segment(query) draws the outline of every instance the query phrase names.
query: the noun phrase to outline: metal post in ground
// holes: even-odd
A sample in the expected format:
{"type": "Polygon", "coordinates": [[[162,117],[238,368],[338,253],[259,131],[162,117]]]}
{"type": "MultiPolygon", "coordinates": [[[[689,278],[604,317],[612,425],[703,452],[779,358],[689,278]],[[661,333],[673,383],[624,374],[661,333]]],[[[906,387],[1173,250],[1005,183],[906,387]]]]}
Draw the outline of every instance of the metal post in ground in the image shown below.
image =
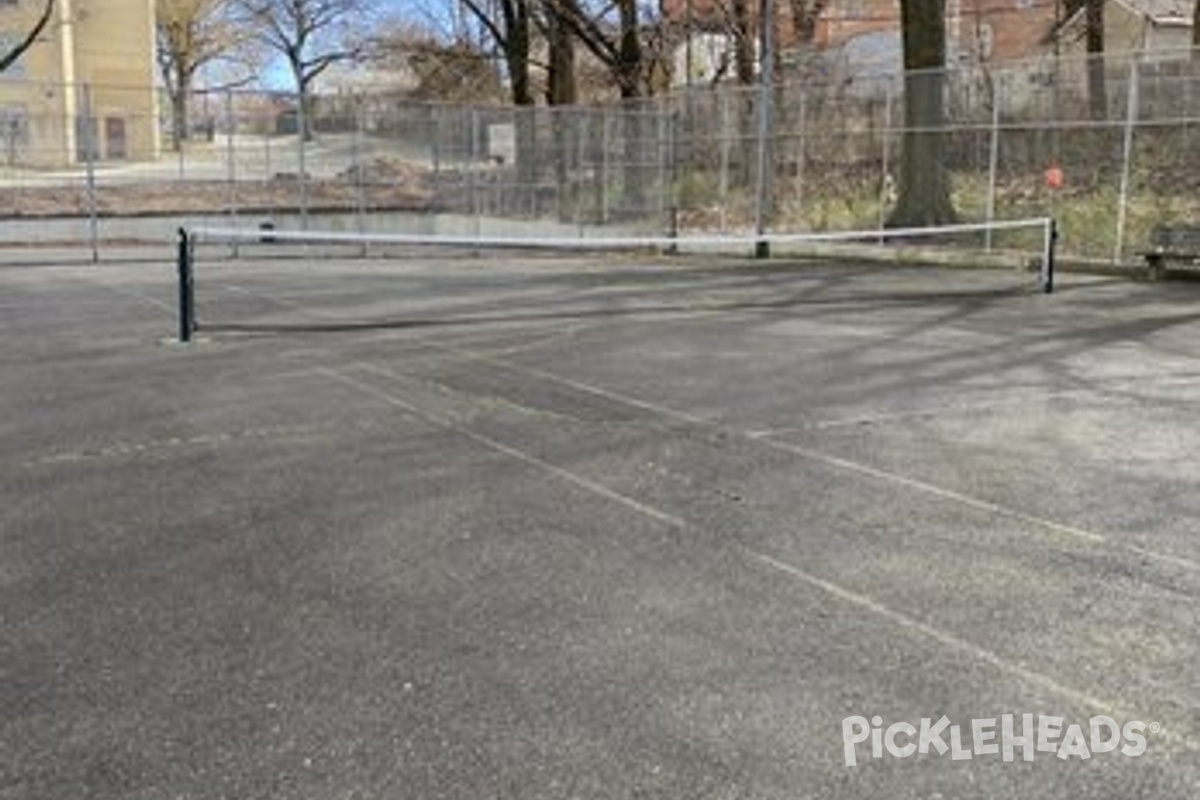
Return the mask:
{"type": "Polygon", "coordinates": [[[657,217],[659,221],[659,231],[665,226],[669,229],[671,225],[668,215],[672,214],[675,207],[674,188],[674,181],[669,178],[669,161],[673,154],[673,127],[669,126],[669,118],[665,101],[660,97],[655,111],[656,117],[656,184],[659,190],[655,193],[658,201],[657,217]]]}
{"type": "MultiPolygon", "coordinates": [[[[668,126],[668,148],[665,180],[669,181],[670,202],[668,212],[669,216],[668,223],[669,236],[673,239],[678,237],[679,231],[679,215],[681,199],[680,185],[680,154],[679,140],[680,116],[677,109],[672,108],[669,112],[665,112],[668,126]]],[[[677,253],[677,247],[671,246],[670,253],[677,253]]]]}
{"type": "Polygon", "coordinates": [[[607,224],[609,217],[609,154],[610,138],[609,133],[610,119],[607,110],[601,109],[601,124],[600,163],[598,172],[599,178],[598,182],[600,194],[599,203],[599,224],[607,224]]]}
{"type": "Polygon", "coordinates": [[[732,145],[730,129],[729,91],[723,91],[718,95],[720,108],[719,159],[718,193],[719,201],[719,230],[723,234],[727,231],[728,219],[728,203],[730,152],[732,145]]]}
{"type": "Polygon", "coordinates": [[[480,161],[479,157],[480,141],[480,123],[479,112],[477,108],[471,107],[469,119],[470,128],[469,151],[466,166],[468,171],[469,203],[473,225],[474,236],[478,239],[482,233],[482,210],[479,195],[479,177],[480,161]]]}
{"type": "Polygon", "coordinates": [[[798,139],[796,158],[796,177],[794,202],[799,213],[803,216],[804,210],[806,181],[805,180],[805,172],[807,159],[808,127],[809,121],[807,103],[807,94],[803,84],[797,84],[796,91],[798,95],[797,102],[797,116],[796,135],[798,139]]]}
{"type": "MultiPolygon", "coordinates": [[[[231,230],[236,227],[238,212],[236,157],[234,138],[236,124],[234,116],[232,92],[227,90],[224,96],[224,122],[226,134],[227,211],[231,230]]],[[[231,238],[231,247],[234,257],[238,255],[236,239],[231,238]]]]}
{"type": "Polygon", "coordinates": [[[1119,263],[1122,257],[1127,214],[1134,132],[1138,115],[1139,97],[1139,59],[1135,56],[1130,62],[1129,86],[1127,93],[1127,110],[1123,142],[1123,158],[1120,181],[1117,222],[1113,256],[1113,263],[1119,263]]]}
{"type": "MultiPolygon", "coordinates": [[[[352,143],[352,172],[355,183],[356,225],[357,231],[362,235],[366,230],[366,175],[369,159],[364,159],[364,117],[362,97],[356,94],[353,100],[355,126],[352,143]]],[[[365,238],[360,249],[360,255],[364,257],[369,253],[365,238]]]]}
{"type": "MultiPolygon", "coordinates": [[[[989,172],[986,202],[986,221],[990,223],[994,220],[995,212],[999,150],[1000,108],[999,88],[994,75],[987,78],[992,82],[992,111],[991,130],[989,150],[989,172]]],[[[993,231],[989,226],[985,232],[985,250],[991,252],[993,245],[993,231]]]]}
{"type": "Polygon", "coordinates": [[[99,262],[98,247],[98,205],[96,193],[96,174],[95,170],[97,154],[97,127],[92,104],[91,84],[83,84],[82,89],[83,144],[85,164],[89,240],[91,251],[91,259],[93,263],[99,262]]]}
{"type": "Polygon", "coordinates": [[[180,228],[178,232],[177,264],[178,284],[178,338],[181,343],[190,342],[195,328],[194,280],[194,257],[193,242],[186,229],[180,228]]]}
{"type": "Polygon", "coordinates": [[[885,90],[883,121],[881,132],[882,143],[881,152],[881,167],[879,193],[879,207],[878,226],[881,231],[885,228],[890,198],[891,185],[890,168],[890,148],[891,124],[893,109],[893,93],[890,83],[885,90]]]}
{"type": "Polygon", "coordinates": [[[1056,260],[1058,233],[1057,221],[1051,217],[1047,222],[1045,249],[1043,255],[1041,280],[1043,293],[1050,294],[1054,292],[1055,286],[1056,260]]]}
{"type": "Polygon", "coordinates": [[[584,199],[586,188],[582,179],[587,161],[587,144],[590,133],[590,116],[588,112],[582,110],[577,112],[578,120],[575,131],[575,155],[572,165],[573,206],[572,211],[574,226],[579,235],[583,237],[585,223],[583,211],[584,199]]]}
{"type": "Polygon", "coordinates": [[[762,0],[761,28],[762,54],[760,64],[760,83],[758,145],[758,160],[755,223],[756,236],[755,255],[758,259],[768,257],[770,253],[769,243],[765,237],[771,211],[772,192],[771,145],[774,80],[774,0],[762,0]]]}
{"type": "Polygon", "coordinates": [[[442,154],[441,145],[442,135],[440,121],[440,106],[434,105],[429,107],[429,115],[427,125],[427,134],[429,138],[431,169],[431,180],[435,202],[441,202],[441,170],[442,154]]]}
{"type": "Polygon", "coordinates": [[[307,92],[299,91],[297,99],[297,141],[298,181],[301,223],[301,230],[308,230],[309,192],[306,158],[307,154],[307,134],[309,122],[307,118],[306,99],[307,92]]]}
{"type": "MultiPolygon", "coordinates": [[[[550,109],[548,113],[553,144],[554,184],[556,212],[557,219],[562,222],[567,222],[567,206],[572,200],[570,188],[569,139],[567,132],[569,128],[568,118],[565,113],[557,113],[555,109],[550,109]]],[[[515,129],[521,130],[521,109],[514,111],[515,129]]],[[[534,118],[527,123],[532,129],[536,129],[536,110],[529,115],[534,118]]],[[[521,184],[521,178],[517,178],[523,194],[526,187],[521,184]]]]}

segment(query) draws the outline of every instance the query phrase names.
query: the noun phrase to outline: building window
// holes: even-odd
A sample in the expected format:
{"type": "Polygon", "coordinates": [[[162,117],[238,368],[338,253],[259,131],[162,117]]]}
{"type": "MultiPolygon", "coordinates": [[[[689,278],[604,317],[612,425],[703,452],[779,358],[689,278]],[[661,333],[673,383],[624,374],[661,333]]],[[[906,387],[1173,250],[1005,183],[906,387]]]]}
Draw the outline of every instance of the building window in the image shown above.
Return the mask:
{"type": "Polygon", "coordinates": [[[29,123],[28,112],[24,106],[1,106],[0,111],[0,155],[7,166],[14,166],[20,163],[22,155],[29,142],[29,123]]]}

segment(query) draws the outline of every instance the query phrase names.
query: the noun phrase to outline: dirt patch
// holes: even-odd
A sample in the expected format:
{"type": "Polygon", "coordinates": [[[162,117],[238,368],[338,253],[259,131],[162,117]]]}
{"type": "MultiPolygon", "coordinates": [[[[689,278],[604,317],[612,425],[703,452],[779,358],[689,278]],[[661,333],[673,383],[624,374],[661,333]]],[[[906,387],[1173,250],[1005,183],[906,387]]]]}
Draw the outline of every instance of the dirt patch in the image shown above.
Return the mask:
{"type": "MultiPolygon", "coordinates": [[[[184,214],[221,214],[233,211],[286,212],[300,209],[302,199],[300,182],[295,175],[278,175],[267,181],[241,181],[232,186],[226,181],[179,181],[97,185],[95,192],[96,211],[102,216],[134,216],[184,214]]],[[[360,181],[352,173],[328,180],[310,180],[307,186],[307,204],[309,208],[356,210],[427,210],[434,199],[423,178],[375,171],[368,164],[360,181]]],[[[74,184],[67,186],[12,187],[0,191],[0,218],[20,218],[88,215],[92,207],[86,186],[74,184]]]]}

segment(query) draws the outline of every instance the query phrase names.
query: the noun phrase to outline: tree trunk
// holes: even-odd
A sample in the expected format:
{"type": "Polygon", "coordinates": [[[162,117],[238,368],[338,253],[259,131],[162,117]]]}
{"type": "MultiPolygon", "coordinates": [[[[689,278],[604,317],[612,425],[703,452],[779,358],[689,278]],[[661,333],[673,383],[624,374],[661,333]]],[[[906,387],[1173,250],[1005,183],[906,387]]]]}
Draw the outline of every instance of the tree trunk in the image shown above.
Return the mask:
{"type": "Polygon", "coordinates": [[[945,27],[944,0],[901,0],[905,77],[905,123],[899,181],[899,199],[887,222],[888,227],[917,227],[951,223],[958,218],[951,200],[949,174],[943,163],[945,27]]]}
{"type": "Polygon", "coordinates": [[[514,154],[517,184],[518,202],[522,205],[535,205],[538,177],[538,152],[535,98],[533,94],[530,74],[531,22],[528,3],[523,0],[517,0],[509,5],[508,36],[504,50],[510,78],[513,105],[514,154]]]}
{"type": "MultiPolygon", "coordinates": [[[[641,104],[628,102],[622,106],[625,111],[624,118],[625,154],[623,198],[626,211],[632,218],[639,218],[645,214],[646,187],[644,162],[645,136],[641,104]]],[[[643,95],[642,71],[643,67],[638,8],[636,0],[617,0],[620,22],[616,76],[622,100],[633,101],[643,95]]]]}
{"type": "Polygon", "coordinates": [[[1089,112],[1092,120],[1104,120],[1107,116],[1107,99],[1105,82],[1104,43],[1104,0],[1086,0],[1085,11],[1085,29],[1087,60],[1087,79],[1089,112]]]}
{"type": "Polygon", "coordinates": [[[188,138],[189,124],[188,103],[191,81],[190,76],[182,63],[176,62],[175,69],[174,87],[170,87],[170,100],[172,108],[172,130],[173,138],[172,145],[175,152],[180,151],[184,141],[188,138]]]}
{"type": "Polygon", "coordinates": [[[529,63],[530,59],[530,22],[527,5],[522,1],[513,8],[507,42],[504,47],[504,55],[510,78],[513,105],[522,106],[534,105],[534,98],[531,91],[529,63]]]}
{"type": "Polygon", "coordinates": [[[549,58],[549,66],[547,100],[550,106],[568,106],[577,104],[577,88],[575,70],[575,52],[574,41],[569,28],[562,19],[555,6],[551,4],[547,9],[549,58]]]}
{"type": "Polygon", "coordinates": [[[313,141],[313,113],[314,109],[310,83],[312,79],[305,77],[301,77],[297,79],[298,95],[297,133],[305,141],[313,141]]]}
{"type": "Polygon", "coordinates": [[[314,140],[314,107],[312,95],[306,83],[301,92],[300,101],[300,105],[303,109],[302,120],[302,129],[300,132],[306,142],[314,140]]]}
{"type": "Polygon", "coordinates": [[[751,33],[750,13],[748,0],[732,0],[732,10],[734,33],[735,55],[735,70],[738,83],[747,86],[753,84],[755,79],[753,37],[751,33]]]}
{"type": "Polygon", "coordinates": [[[620,23],[618,50],[617,78],[622,99],[636,98],[642,96],[642,55],[638,9],[636,0],[618,0],[618,7],[620,23]]]}
{"type": "Polygon", "coordinates": [[[172,108],[173,123],[172,132],[172,149],[178,153],[183,147],[183,143],[188,137],[188,106],[187,96],[177,88],[170,97],[172,108]]]}
{"type": "Polygon", "coordinates": [[[1196,0],[1193,16],[1193,27],[1192,31],[1193,55],[1194,58],[1200,58],[1200,0],[1196,0]]]}
{"type": "Polygon", "coordinates": [[[567,108],[577,103],[574,41],[571,32],[553,3],[546,8],[549,57],[547,96],[555,144],[555,171],[558,199],[558,213],[561,221],[571,222],[579,203],[579,187],[572,182],[572,171],[578,166],[576,162],[578,126],[567,125],[569,120],[576,120],[576,112],[567,108]]]}

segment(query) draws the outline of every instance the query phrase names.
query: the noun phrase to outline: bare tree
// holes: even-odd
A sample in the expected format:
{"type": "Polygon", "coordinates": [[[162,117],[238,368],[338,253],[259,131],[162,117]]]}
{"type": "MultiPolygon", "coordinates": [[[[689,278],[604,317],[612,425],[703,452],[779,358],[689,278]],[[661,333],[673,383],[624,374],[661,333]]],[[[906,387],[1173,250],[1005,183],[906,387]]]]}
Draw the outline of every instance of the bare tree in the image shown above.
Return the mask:
{"type": "Polygon", "coordinates": [[[575,41],[571,30],[556,3],[548,2],[542,4],[539,22],[543,35],[547,42],[549,57],[547,68],[547,103],[552,106],[569,105],[575,104],[578,98],[575,41]]]}
{"type": "Polygon", "coordinates": [[[508,76],[513,105],[532,106],[536,100],[532,76],[535,69],[546,68],[546,98],[551,105],[572,104],[577,97],[575,50],[578,45],[590,51],[607,72],[623,98],[639,97],[650,93],[655,72],[667,61],[665,50],[660,54],[649,4],[630,0],[458,0],[460,7],[476,20],[495,44],[508,76]],[[548,58],[546,63],[540,63],[534,53],[534,42],[539,36],[545,41],[548,58]]]}
{"type": "Polygon", "coordinates": [[[534,5],[539,0],[458,0],[461,4],[486,32],[498,49],[503,59],[508,76],[512,103],[519,109],[514,115],[517,180],[520,185],[528,186],[534,183],[537,165],[534,95],[531,79],[531,51],[534,22],[534,5]]]}
{"type": "Polygon", "coordinates": [[[502,95],[499,79],[488,53],[481,47],[461,34],[449,42],[426,29],[394,21],[373,40],[367,61],[387,68],[409,71],[415,79],[415,86],[408,91],[413,99],[428,101],[448,101],[462,103],[499,101],[502,95]]]}
{"type": "Polygon", "coordinates": [[[644,54],[642,20],[636,0],[617,0],[594,8],[584,0],[546,0],[554,4],[562,22],[573,32],[581,44],[595,56],[608,70],[622,98],[627,99],[640,97],[648,94],[650,85],[649,64],[644,54]]]}
{"type": "Polygon", "coordinates": [[[530,58],[533,17],[532,5],[535,0],[497,0],[493,3],[486,3],[482,0],[460,0],[463,6],[482,26],[496,45],[502,55],[509,78],[513,105],[524,106],[531,105],[535,102],[530,79],[530,58]]]}
{"type": "Polygon", "coordinates": [[[263,44],[283,57],[292,75],[299,97],[300,134],[307,139],[311,136],[311,88],[317,78],[334,64],[357,59],[363,53],[365,36],[361,33],[361,18],[366,10],[363,0],[236,0],[254,34],[263,44]]]}
{"type": "Polygon", "coordinates": [[[1065,0],[1065,11],[1067,20],[1082,12],[1084,28],[1083,35],[1086,53],[1087,81],[1087,92],[1090,116],[1094,119],[1103,119],[1107,114],[1107,103],[1104,56],[1105,44],[1105,24],[1104,17],[1106,0],[1065,0]]]}
{"type": "Polygon", "coordinates": [[[234,16],[231,0],[156,0],[157,60],[172,108],[174,148],[178,149],[187,137],[189,128],[188,103],[196,76],[201,68],[219,60],[238,62],[243,66],[242,74],[234,83],[248,81],[252,75],[251,60],[247,48],[249,38],[244,27],[238,24],[234,16]]]}
{"type": "Polygon", "coordinates": [[[38,19],[23,40],[2,56],[0,56],[0,72],[5,71],[23,55],[36,41],[48,24],[53,12],[53,0],[47,0],[42,12],[38,19]]]}
{"type": "Polygon", "coordinates": [[[944,124],[944,73],[946,42],[945,19],[945,0],[901,0],[901,12],[905,78],[905,121],[897,205],[887,221],[890,227],[924,226],[952,222],[957,217],[950,196],[950,182],[942,164],[942,128],[944,124]]]}

